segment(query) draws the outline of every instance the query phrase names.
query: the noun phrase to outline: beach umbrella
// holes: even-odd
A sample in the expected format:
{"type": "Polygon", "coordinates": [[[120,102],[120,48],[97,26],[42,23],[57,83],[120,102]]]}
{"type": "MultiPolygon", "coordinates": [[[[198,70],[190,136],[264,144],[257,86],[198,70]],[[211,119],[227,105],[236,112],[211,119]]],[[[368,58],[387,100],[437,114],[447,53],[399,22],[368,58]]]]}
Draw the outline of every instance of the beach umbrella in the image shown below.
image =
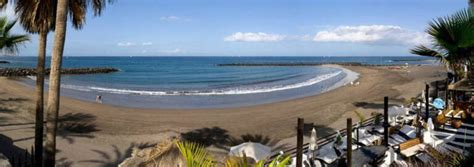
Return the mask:
{"type": "Polygon", "coordinates": [[[445,102],[441,99],[440,98],[436,98],[433,102],[433,106],[437,109],[444,109],[445,102]]]}
{"type": "Polygon", "coordinates": [[[309,149],[311,154],[312,153],[311,159],[311,163],[314,163],[314,160],[316,156],[316,150],[318,149],[317,140],[317,133],[314,127],[311,132],[310,140],[309,145],[309,149]]]}
{"type": "Polygon", "coordinates": [[[317,137],[317,133],[314,127],[311,132],[309,147],[310,150],[313,151],[317,150],[318,149],[317,140],[318,140],[317,137]]]}
{"type": "Polygon", "coordinates": [[[430,117],[427,122],[428,131],[432,131],[434,129],[434,125],[432,120],[430,117]]]}
{"type": "Polygon", "coordinates": [[[239,145],[231,147],[230,150],[229,155],[234,156],[243,157],[244,152],[246,156],[250,158],[252,158],[257,161],[267,158],[270,154],[272,149],[259,143],[250,142],[246,142],[239,145]]]}

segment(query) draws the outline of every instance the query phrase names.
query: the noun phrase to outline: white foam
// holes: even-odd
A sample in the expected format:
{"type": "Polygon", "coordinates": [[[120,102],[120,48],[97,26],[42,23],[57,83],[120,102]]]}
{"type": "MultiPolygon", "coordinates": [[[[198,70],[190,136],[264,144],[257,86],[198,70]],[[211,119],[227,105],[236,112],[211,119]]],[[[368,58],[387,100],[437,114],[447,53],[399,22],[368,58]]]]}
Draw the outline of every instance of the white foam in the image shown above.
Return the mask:
{"type": "Polygon", "coordinates": [[[246,87],[240,87],[228,89],[217,89],[203,92],[201,91],[154,91],[140,90],[122,89],[108,88],[92,86],[63,85],[61,87],[70,89],[89,92],[94,91],[107,93],[120,94],[146,95],[155,96],[168,96],[187,95],[198,96],[221,95],[241,95],[248,94],[265,93],[292,89],[304,87],[316,84],[329,79],[337,76],[344,73],[343,71],[339,71],[327,74],[317,76],[303,82],[292,84],[286,85],[282,85],[267,87],[254,87],[250,88],[246,87]]]}

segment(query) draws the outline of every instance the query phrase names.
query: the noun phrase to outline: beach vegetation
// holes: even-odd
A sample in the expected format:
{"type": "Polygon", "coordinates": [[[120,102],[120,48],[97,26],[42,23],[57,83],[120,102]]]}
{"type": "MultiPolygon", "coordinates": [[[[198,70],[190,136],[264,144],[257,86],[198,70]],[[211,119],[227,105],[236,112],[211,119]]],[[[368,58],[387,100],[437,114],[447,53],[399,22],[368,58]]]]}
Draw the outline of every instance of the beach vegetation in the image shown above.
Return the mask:
{"type": "Polygon", "coordinates": [[[4,56],[5,55],[15,55],[18,51],[18,47],[26,42],[30,39],[28,35],[24,34],[12,34],[11,29],[12,31],[12,29],[16,23],[16,21],[11,21],[6,17],[0,17],[0,31],[1,35],[0,40],[0,48],[2,51],[4,56]]]}
{"type": "Polygon", "coordinates": [[[411,53],[418,55],[438,58],[442,62],[458,76],[464,76],[465,72],[464,71],[466,65],[469,70],[474,60],[474,9],[464,9],[450,16],[438,18],[429,23],[429,27],[426,31],[431,38],[431,48],[424,45],[417,46],[411,50],[411,53]]]}
{"type": "MultiPolygon", "coordinates": [[[[204,145],[186,141],[175,140],[174,141],[185,161],[187,167],[209,167],[220,166],[218,161],[216,161],[210,153],[206,149],[204,145]]],[[[243,157],[228,156],[223,159],[225,159],[224,164],[225,167],[262,167],[266,166],[273,167],[283,167],[289,164],[292,156],[282,154],[270,160],[261,160],[256,162],[252,159],[248,158],[244,152],[243,157]],[[267,166],[264,162],[268,162],[267,166]]]]}
{"type": "Polygon", "coordinates": [[[354,112],[357,116],[359,120],[359,123],[361,123],[365,121],[366,119],[364,115],[365,114],[363,114],[360,112],[356,110],[354,110],[354,112]]]}
{"type": "Polygon", "coordinates": [[[186,164],[187,167],[211,167],[216,166],[212,156],[211,155],[205,148],[203,145],[191,142],[188,142],[176,141],[176,144],[185,160],[186,164]]]}
{"type": "Polygon", "coordinates": [[[378,126],[381,125],[381,117],[382,115],[380,113],[374,112],[370,114],[373,116],[374,116],[374,126],[378,126]]]}

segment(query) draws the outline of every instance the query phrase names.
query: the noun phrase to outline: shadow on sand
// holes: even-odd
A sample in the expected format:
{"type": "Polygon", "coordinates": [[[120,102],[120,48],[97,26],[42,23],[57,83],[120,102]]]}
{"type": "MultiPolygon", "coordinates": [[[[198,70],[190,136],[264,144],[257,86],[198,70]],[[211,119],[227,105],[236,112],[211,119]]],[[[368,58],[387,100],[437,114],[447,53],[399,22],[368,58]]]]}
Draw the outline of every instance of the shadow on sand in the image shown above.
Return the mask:
{"type": "MultiPolygon", "coordinates": [[[[365,109],[380,109],[380,110],[384,108],[384,105],[382,101],[382,103],[366,102],[353,102],[355,103],[351,103],[356,107],[357,107],[365,109]]],[[[396,104],[389,104],[389,107],[394,106],[396,106],[396,104]]]]}
{"type": "Polygon", "coordinates": [[[122,163],[126,158],[130,157],[132,153],[134,148],[142,149],[155,146],[157,144],[155,143],[131,143],[125,150],[121,151],[116,145],[112,145],[112,152],[114,153],[107,153],[106,151],[100,150],[90,150],[93,151],[96,155],[97,153],[97,159],[89,160],[79,161],[79,163],[92,163],[97,164],[104,167],[115,167],[122,163]]]}
{"type": "Polygon", "coordinates": [[[74,143],[74,137],[92,138],[95,137],[89,133],[91,133],[96,132],[101,130],[97,129],[97,125],[95,124],[96,116],[90,114],[78,113],[69,113],[64,115],[63,115],[58,118],[58,123],[59,121],[58,128],[58,137],[65,139],[70,143],[74,143]]]}
{"type": "Polygon", "coordinates": [[[257,142],[269,146],[273,146],[278,142],[271,139],[270,137],[258,134],[246,134],[236,137],[228,135],[228,131],[219,127],[213,127],[211,128],[203,128],[197,129],[181,134],[181,138],[186,141],[197,143],[207,147],[212,146],[223,149],[227,150],[230,146],[234,146],[246,142],[257,142]]]}
{"type": "Polygon", "coordinates": [[[9,98],[5,99],[0,99],[0,109],[0,113],[11,113],[15,112],[15,111],[4,106],[1,106],[2,105],[8,103],[15,102],[19,102],[28,101],[28,99],[22,98],[9,98]]]}
{"type": "Polygon", "coordinates": [[[181,134],[181,138],[186,141],[195,142],[193,143],[198,143],[207,147],[212,145],[219,146],[217,147],[222,146],[227,144],[230,137],[227,130],[223,129],[219,127],[214,127],[210,128],[206,128],[196,129],[195,130],[184,133],[181,134]]]}
{"type": "MultiPolygon", "coordinates": [[[[317,130],[317,135],[319,138],[323,137],[328,136],[336,132],[336,130],[332,128],[326,126],[320,125],[316,125],[313,123],[305,123],[303,128],[304,136],[308,136],[308,138],[311,134],[312,129],[315,128],[316,132],[317,130]]],[[[295,133],[296,131],[296,126],[295,128],[295,133]]]]}
{"type": "Polygon", "coordinates": [[[28,99],[24,98],[8,98],[6,99],[0,99],[0,104],[3,104],[9,102],[20,102],[29,101],[28,99]]]}

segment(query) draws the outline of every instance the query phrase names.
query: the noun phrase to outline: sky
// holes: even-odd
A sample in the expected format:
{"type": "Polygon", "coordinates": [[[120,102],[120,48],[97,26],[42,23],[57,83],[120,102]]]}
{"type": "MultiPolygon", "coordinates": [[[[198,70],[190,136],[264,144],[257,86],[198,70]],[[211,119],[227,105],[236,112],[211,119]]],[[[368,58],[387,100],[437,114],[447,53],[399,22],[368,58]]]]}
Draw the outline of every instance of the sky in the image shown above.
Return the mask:
{"type": "MultiPolygon", "coordinates": [[[[431,20],[448,15],[467,7],[467,0],[115,0],[114,4],[108,5],[100,17],[94,17],[90,12],[83,30],[75,30],[69,25],[67,31],[64,55],[69,56],[410,56],[409,49],[420,44],[429,45],[431,40],[424,31],[431,20]]],[[[19,56],[37,56],[37,35],[31,35],[31,41],[20,48],[19,56]]],[[[47,52],[50,56],[54,36],[52,31],[49,36],[47,52]]],[[[15,18],[11,5],[0,14],[15,18]]],[[[20,26],[16,26],[13,33],[25,33],[20,26]]]]}

